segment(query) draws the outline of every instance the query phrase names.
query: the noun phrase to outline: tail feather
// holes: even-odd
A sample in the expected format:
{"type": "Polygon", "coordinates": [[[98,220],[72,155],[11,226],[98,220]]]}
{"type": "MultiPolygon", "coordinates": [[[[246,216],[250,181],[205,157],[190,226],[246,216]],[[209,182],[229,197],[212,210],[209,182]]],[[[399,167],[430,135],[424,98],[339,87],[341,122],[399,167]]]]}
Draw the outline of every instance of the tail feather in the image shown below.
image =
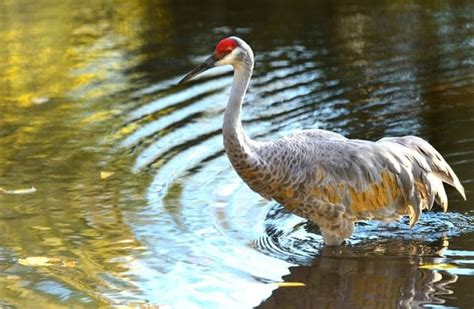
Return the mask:
{"type": "MultiPolygon", "coordinates": [[[[458,178],[452,169],[437,150],[426,141],[416,136],[407,136],[403,137],[384,138],[381,141],[395,142],[413,150],[423,156],[431,170],[431,174],[442,182],[444,182],[454,187],[460,194],[465,201],[466,199],[465,190],[458,178]]],[[[435,184],[435,191],[438,197],[436,200],[445,209],[447,209],[447,201],[446,194],[442,185],[443,184],[435,184]]]]}
{"type": "Polygon", "coordinates": [[[440,178],[432,174],[431,175],[433,176],[429,177],[431,185],[433,188],[433,196],[437,204],[442,208],[444,212],[446,212],[448,207],[448,199],[442,182],[440,178]]]}
{"type": "Polygon", "coordinates": [[[466,197],[464,188],[457,177],[449,166],[448,167],[450,170],[450,174],[447,175],[443,173],[437,172],[438,171],[433,172],[434,175],[443,182],[447,183],[455,188],[460,194],[463,198],[466,201],[466,197]]]}
{"type": "Polygon", "coordinates": [[[427,195],[426,200],[427,198],[427,207],[430,211],[431,210],[434,204],[436,198],[435,198],[438,188],[439,190],[438,183],[440,183],[441,182],[437,179],[431,176],[431,174],[426,174],[428,175],[423,175],[422,179],[425,184],[427,195]]]}
{"type": "Polygon", "coordinates": [[[423,154],[432,170],[433,174],[442,181],[454,187],[466,201],[465,191],[457,176],[449,165],[434,147],[424,140],[420,138],[412,136],[406,137],[409,142],[408,146],[419,151],[419,152],[423,154]]]}
{"type": "Polygon", "coordinates": [[[413,176],[412,189],[408,196],[408,213],[410,217],[410,226],[412,226],[418,221],[423,208],[431,209],[435,201],[446,213],[448,206],[448,199],[442,182],[444,182],[454,187],[466,201],[465,191],[458,178],[452,169],[436,149],[423,139],[413,136],[406,136],[404,137],[398,137],[384,138],[379,141],[381,144],[389,143],[391,149],[397,149],[395,156],[401,157],[408,162],[406,166],[410,168],[413,176]],[[393,146],[397,143],[401,148],[393,146]]]}

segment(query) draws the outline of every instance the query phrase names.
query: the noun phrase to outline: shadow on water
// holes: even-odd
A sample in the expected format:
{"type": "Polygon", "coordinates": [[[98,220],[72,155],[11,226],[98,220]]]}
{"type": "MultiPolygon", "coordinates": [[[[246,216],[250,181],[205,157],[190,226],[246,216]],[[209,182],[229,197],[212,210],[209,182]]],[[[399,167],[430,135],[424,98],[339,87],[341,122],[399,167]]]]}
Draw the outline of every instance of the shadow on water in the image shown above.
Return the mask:
{"type": "Polygon", "coordinates": [[[469,200],[474,190],[474,140],[472,133],[474,114],[474,30],[473,3],[466,1],[420,5],[409,2],[263,2],[256,4],[239,1],[186,3],[136,0],[121,3],[104,1],[28,3],[0,2],[0,64],[0,187],[7,190],[35,186],[38,191],[27,195],[0,194],[0,306],[49,308],[168,305],[174,308],[219,308],[278,307],[317,308],[417,307],[425,305],[468,306],[474,302],[470,288],[474,281],[474,250],[471,202],[464,203],[451,190],[449,213],[426,213],[413,230],[404,221],[392,223],[361,222],[345,247],[325,248],[316,228],[249,190],[230,167],[222,145],[221,124],[232,77],[229,68],[217,69],[186,85],[175,85],[181,76],[210,53],[217,40],[230,34],[244,37],[255,49],[256,67],[243,110],[244,128],[253,139],[270,139],[300,129],[325,128],[356,138],[375,139],[389,135],[418,135],[430,141],[445,156],[463,182],[469,200]],[[284,280],[305,285],[292,288],[278,283],[284,280]]]}

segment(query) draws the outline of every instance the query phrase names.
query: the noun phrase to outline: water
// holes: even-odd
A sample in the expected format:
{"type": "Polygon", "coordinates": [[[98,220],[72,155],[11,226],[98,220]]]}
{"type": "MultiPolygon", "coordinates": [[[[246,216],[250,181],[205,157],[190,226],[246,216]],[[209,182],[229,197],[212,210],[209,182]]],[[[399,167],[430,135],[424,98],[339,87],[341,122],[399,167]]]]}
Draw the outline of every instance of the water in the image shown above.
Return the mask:
{"type": "Polygon", "coordinates": [[[474,248],[471,203],[474,179],[474,26],[473,3],[466,1],[419,4],[411,2],[261,2],[257,5],[240,1],[187,3],[156,1],[99,2],[7,1],[0,2],[0,187],[7,191],[36,188],[36,192],[0,193],[0,307],[93,308],[110,306],[193,308],[356,307],[471,307],[474,301],[470,287],[474,282],[474,248]],[[219,38],[237,34],[251,44],[256,55],[256,67],[244,108],[244,127],[251,137],[266,140],[300,129],[324,128],[357,138],[375,139],[388,135],[416,134],[428,140],[447,158],[466,188],[467,203],[449,188],[450,211],[427,213],[412,231],[404,221],[387,224],[372,222],[360,223],[346,247],[323,248],[317,229],[273,202],[265,201],[246,187],[232,170],[222,148],[221,125],[232,76],[228,68],[216,69],[187,85],[177,86],[176,81],[211,52],[219,38]],[[301,283],[299,287],[286,287],[281,281],[301,283]]]}

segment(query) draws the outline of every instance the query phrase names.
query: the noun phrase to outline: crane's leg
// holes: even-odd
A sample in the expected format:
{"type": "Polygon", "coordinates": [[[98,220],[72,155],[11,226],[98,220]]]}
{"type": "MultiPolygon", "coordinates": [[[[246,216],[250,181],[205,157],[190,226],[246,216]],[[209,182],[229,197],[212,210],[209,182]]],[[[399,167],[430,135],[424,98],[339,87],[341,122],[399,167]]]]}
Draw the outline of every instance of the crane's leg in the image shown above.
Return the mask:
{"type": "Polygon", "coordinates": [[[344,217],[345,210],[344,206],[321,201],[313,198],[310,203],[306,203],[295,209],[291,209],[294,213],[311,221],[319,226],[322,234],[325,245],[332,246],[336,246],[341,245],[344,241],[352,235],[354,227],[354,222],[344,217]]]}
{"type": "Polygon", "coordinates": [[[342,218],[342,220],[338,222],[327,222],[320,224],[320,228],[323,238],[325,245],[330,246],[337,246],[341,245],[344,241],[352,235],[354,226],[354,223],[346,219],[342,218]]]}

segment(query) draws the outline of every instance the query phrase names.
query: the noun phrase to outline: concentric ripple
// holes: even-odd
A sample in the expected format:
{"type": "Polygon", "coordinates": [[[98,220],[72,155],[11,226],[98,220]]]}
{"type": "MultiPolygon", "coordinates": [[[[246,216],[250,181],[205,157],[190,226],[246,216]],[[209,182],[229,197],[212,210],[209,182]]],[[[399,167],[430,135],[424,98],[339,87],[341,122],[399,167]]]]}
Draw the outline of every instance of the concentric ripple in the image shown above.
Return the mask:
{"type": "MultiPolygon", "coordinates": [[[[357,223],[353,236],[347,240],[346,245],[351,248],[352,252],[366,256],[380,255],[397,256],[408,256],[413,255],[412,246],[417,245],[424,248],[422,252],[416,251],[417,256],[439,256],[439,250],[429,250],[429,244],[444,239],[462,235],[474,231],[474,218],[462,214],[450,212],[446,213],[434,212],[428,212],[423,214],[419,221],[413,228],[409,228],[408,218],[404,218],[399,222],[388,223],[375,221],[363,221],[357,223]]],[[[274,204],[265,219],[265,234],[255,240],[254,246],[269,255],[282,259],[288,260],[300,265],[311,265],[324,247],[318,227],[305,220],[295,217],[280,205],[274,204]]]]}

